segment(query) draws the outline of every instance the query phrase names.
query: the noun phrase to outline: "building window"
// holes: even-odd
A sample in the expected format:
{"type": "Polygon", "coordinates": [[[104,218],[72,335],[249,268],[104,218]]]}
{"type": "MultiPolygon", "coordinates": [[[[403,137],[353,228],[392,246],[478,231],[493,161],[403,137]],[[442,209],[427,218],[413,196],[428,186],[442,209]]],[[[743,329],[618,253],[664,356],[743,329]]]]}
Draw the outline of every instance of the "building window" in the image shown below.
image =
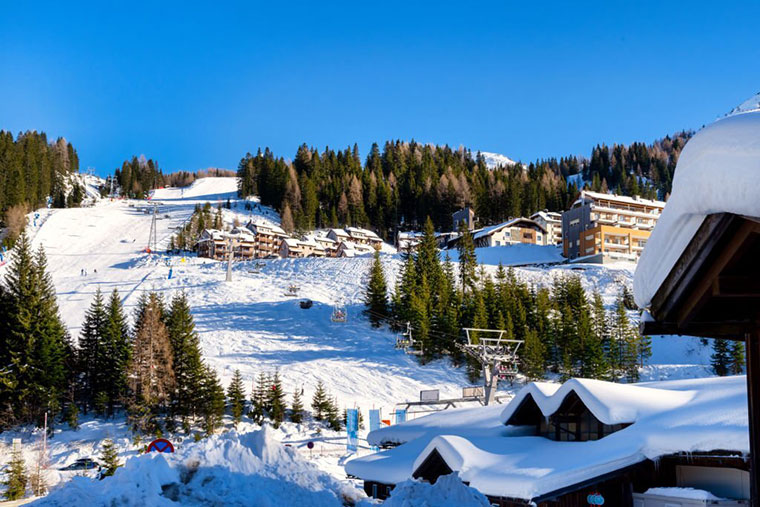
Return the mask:
{"type": "Polygon", "coordinates": [[[578,218],[571,220],[569,223],[570,226],[578,225],[580,223],[580,219],[576,219],[578,218]]]}
{"type": "Polygon", "coordinates": [[[378,498],[378,485],[376,484],[372,484],[372,497],[374,498],[378,498]]]}

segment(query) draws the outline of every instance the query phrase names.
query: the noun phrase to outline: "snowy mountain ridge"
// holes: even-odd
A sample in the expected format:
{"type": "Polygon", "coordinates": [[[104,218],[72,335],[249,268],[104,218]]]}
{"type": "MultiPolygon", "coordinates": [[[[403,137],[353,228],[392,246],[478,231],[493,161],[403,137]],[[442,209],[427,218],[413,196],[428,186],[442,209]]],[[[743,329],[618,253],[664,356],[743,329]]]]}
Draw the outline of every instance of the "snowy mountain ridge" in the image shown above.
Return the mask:
{"type": "Polygon", "coordinates": [[[494,169],[498,167],[505,167],[514,165],[517,162],[504,155],[498,153],[488,152],[481,151],[480,153],[489,169],[494,169]]]}

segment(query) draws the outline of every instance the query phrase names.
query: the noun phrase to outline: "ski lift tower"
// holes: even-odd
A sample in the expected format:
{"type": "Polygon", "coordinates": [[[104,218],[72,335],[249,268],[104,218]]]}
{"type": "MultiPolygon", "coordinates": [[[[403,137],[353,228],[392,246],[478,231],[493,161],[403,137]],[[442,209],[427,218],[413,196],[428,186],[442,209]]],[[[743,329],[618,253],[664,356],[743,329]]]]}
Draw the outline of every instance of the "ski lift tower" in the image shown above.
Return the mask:
{"type": "Polygon", "coordinates": [[[513,379],[518,372],[518,362],[517,351],[525,340],[506,339],[506,331],[489,329],[464,328],[468,343],[458,345],[466,355],[474,359],[483,367],[485,406],[495,402],[498,379],[513,379]]]}
{"type": "Polygon", "coordinates": [[[145,251],[148,253],[153,253],[157,251],[157,220],[158,206],[155,204],[153,204],[153,212],[151,221],[151,225],[149,237],[148,244],[145,251]]]}
{"type": "Polygon", "coordinates": [[[235,238],[228,237],[226,241],[227,253],[227,261],[226,282],[232,282],[232,263],[235,249],[239,247],[240,244],[238,240],[235,238]]]}

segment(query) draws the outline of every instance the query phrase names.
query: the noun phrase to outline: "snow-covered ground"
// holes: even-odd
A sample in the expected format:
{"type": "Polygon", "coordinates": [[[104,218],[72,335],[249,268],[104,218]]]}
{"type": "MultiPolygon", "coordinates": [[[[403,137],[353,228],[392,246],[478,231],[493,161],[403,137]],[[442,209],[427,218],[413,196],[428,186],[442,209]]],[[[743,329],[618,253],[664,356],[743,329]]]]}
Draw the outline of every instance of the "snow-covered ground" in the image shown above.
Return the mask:
{"type": "MultiPolygon", "coordinates": [[[[146,201],[99,199],[92,207],[40,211],[40,220],[28,229],[34,246],[44,246],[56,288],[60,312],[73,337],[78,337],[84,314],[98,287],[106,294],[118,288],[129,314],[143,291],[157,291],[167,299],[180,290],[189,296],[206,361],[216,369],[225,385],[237,368],[243,373],[248,389],[257,374],[279,372],[288,393],[303,387],[307,406],[318,381],[322,381],[341,407],[359,407],[368,422],[368,409],[379,408],[388,419],[398,402],[418,399],[420,389],[440,389],[442,398],[460,396],[462,387],[469,385],[463,370],[453,368],[445,361],[419,366],[415,359],[394,348],[395,336],[386,329],[374,330],[361,314],[364,284],[372,259],[368,257],[342,259],[320,258],[267,260],[264,269],[255,269],[252,262],[235,263],[232,282],[225,282],[226,264],[202,258],[145,254],[152,218],[146,201]],[[296,299],[284,295],[291,283],[300,287],[299,297],[314,300],[313,308],[301,310],[296,299]],[[331,322],[333,305],[344,304],[348,311],[348,323],[331,322]]],[[[279,218],[274,211],[249,200],[252,210],[245,210],[246,201],[237,198],[235,178],[203,178],[184,189],[171,188],[154,191],[151,201],[159,204],[158,251],[164,250],[172,233],[190,217],[196,204],[231,202],[233,208],[224,210],[225,221],[267,220],[278,224],[279,218]]],[[[625,263],[613,265],[540,265],[515,268],[516,275],[531,284],[546,285],[569,273],[578,274],[587,290],[599,289],[607,305],[612,305],[624,284],[630,287],[634,266],[625,263]]],[[[124,457],[137,453],[123,422],[86,421],[79,432],[61,431],[51,440],[51,466],[57,468],[84,456],[98,456],[102,438],[114,437],[124,457]]],[[[642,372],[645,380],[702,376],[708,374],[709,350],[696,340],[654,337],[652,363],[642,372]]],[[[344,480],[341,463],[345,440],[328,432],[316,436],[314,425],[298,426],[287,424],[272,437],[288,443],[304,454],[308,440],[319,442],[309,455],[320,468],[344,480]]],[[[522,264],[535,252],[535,262],[556,262],[556,248],[548,247],[535,251],[514,246],[477,250],[492,274],[498,263],[522,264]]],[[[12,437],[22,437],[31,464],[38,435],[24,430],[0,434],[0,463],[7,463],[12,437]]],[[[382,258],[391,287],[403,262],[388,245],[382,258]]],[[[63,475],[50,477],[51,484],[66,479],[63,475]]],[[[361,453],[369,452],[363,441],[361,453]]]]}

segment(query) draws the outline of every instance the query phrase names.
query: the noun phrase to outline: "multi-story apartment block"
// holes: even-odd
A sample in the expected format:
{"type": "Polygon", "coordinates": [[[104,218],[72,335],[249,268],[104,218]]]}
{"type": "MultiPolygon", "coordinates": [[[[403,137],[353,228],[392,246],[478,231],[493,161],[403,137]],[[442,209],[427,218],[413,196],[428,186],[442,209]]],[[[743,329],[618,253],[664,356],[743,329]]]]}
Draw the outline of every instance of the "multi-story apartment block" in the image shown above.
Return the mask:
{"type": "Polygon", "coordinates": [[[565,257],[571,259],[586,258],[590,261],[601,262],[605,260],[637,260],[643,250],[647,240],[665,205],[662,201],[649,200],[636,197],[620,196],[586,191],[582,191],[580,196],[562,216],[563,249],[565,257]]]}

